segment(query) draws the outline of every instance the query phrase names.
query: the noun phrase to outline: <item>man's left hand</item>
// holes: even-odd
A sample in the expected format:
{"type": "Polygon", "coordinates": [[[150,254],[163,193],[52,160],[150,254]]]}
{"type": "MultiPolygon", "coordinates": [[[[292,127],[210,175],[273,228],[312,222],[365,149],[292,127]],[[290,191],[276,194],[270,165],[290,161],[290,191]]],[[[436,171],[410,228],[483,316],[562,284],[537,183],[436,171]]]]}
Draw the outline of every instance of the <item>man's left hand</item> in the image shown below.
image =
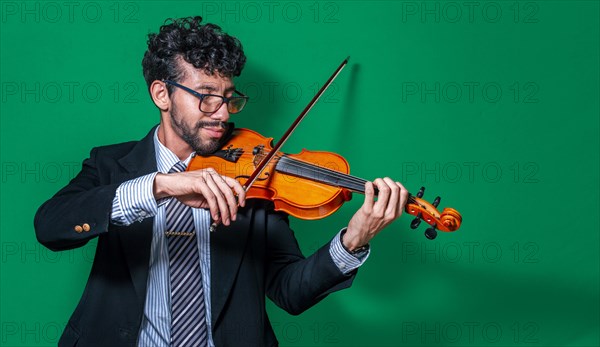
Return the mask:
{"type": "Polygon", "coordinates": [[[386,177],[382,179],[378,178],[372,183],[368,181],[365,185],[365,199],[363,204],[360,209],[356,212],[350,221],[342,241],[346,249],[350,251],[365,245],[383,229],[397,218],[401,216],[408,198],[408,192],[402,184],[386,177]],[[378,190],[377,200],[375,200],[375,196],[374,185],[378,190]]]}

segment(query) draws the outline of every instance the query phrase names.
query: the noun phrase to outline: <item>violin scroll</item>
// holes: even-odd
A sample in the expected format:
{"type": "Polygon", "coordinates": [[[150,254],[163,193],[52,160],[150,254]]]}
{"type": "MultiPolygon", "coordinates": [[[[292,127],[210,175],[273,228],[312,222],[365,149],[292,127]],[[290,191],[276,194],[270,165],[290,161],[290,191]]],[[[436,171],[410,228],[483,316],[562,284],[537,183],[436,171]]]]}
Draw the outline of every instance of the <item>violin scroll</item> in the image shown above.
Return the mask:
{"type": "Polygon", "coordinates": [[[440,202],[440,197],[436,197],[432,204],[422,198],[425,188],[422,186],[416,196],[410,195],[407,203],[405,207],[406,212],[416,217],[411,223],[411,228],[416,229],[419,225],[421,220],[423,220],[432,226],[426,230],[425,235],[430,240],[434,239],[437,235],[436,229],[446,232],[452,232],[458,230],[462,221],[462,217],[459,212],[452,208],[444,208],[442,212],[440,213],[437,208],[440,202]]]}

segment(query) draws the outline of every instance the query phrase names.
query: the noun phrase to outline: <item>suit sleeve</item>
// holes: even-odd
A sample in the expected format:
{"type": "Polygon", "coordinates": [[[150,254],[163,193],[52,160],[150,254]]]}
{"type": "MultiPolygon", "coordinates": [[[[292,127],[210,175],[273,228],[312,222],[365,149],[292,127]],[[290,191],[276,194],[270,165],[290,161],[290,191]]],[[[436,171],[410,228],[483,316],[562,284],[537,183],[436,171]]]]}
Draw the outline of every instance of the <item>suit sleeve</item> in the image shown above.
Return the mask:
{"type": "Polygon", "coordinates": [[[268,218],[268,248],[267,295],[274,302],[289,313],[295,315],[300,314],[320,301],[331,293],[349,287],[357,272],[357,268],[346,274],[342,272],[333,260],[330,251],[330,243],[328,243],[307,258],[302,255],[293,232],[289,227],[287,216],[279,213],[271,213],[268,218]]]}
{"type": "Polygon", "coordinates": [[[34,219],[34,225],[38,241],[53,251],[73,249],[84,245],[91,239],[107,232],[110,221],[113,201],[119,184],[101,184],[100,173],[98,167],[98,151],[95,147],[90,154],[90,158],[84,160],[81,172],[65,187],[39,208],[34,219]]]}

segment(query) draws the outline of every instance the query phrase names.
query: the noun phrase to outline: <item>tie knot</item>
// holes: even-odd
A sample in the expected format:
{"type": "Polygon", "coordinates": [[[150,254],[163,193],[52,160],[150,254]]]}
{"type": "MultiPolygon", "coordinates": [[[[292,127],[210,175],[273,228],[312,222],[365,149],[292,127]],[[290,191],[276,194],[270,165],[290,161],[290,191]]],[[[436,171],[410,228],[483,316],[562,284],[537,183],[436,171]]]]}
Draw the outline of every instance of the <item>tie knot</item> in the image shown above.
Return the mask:
{"type": "Polygon", "coordinates": [[[185,171],[186,167],[186,166],[183,162],[179,161],[170,169],[169,173],[181,172],[185,171]]]}

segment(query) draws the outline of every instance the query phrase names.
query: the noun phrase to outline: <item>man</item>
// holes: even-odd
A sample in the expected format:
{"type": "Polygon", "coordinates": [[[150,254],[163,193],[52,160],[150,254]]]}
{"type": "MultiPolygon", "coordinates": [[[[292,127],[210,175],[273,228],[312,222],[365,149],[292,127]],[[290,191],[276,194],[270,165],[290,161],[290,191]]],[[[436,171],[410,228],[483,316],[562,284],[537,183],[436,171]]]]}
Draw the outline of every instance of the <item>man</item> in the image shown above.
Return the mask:
{"type": "Polygon", "coordinates": [[[221,31],[217,25],[201,24],[200,16],[167,21],[157,34],[150,34],[142,65],[151,98],[160,112],[160,122],[143,140],[92,149],[79,174],[64,188],[40,207],[35,217],[37,239],[51,250],[66,250],[81,246],[98,236],[97,249],[90,276],[82,297],[59,342],[59,346],[249,346],[275,346],[277,341],[265,310],[265,295],[291,314],[299,314],[333,292],[350,286],[358,268],[367,257],[369,240],[402,213],[408,194],[401,184],[385,177],[366,184],[365,202],[344,229],[307,259],[302,255],[285,214],[273,211],[273,203],[256,199],[246,201],[244,190],[236,180],[222,176],[211,169],[181,172],[196,154],[208,155],[220,148],[232,129],[230,114],[240,112],[247,98],[235,90],[233,79],[241,73],[246,59],[239,41],[221,31]],[[215,232],[208,232],[212,220],[220,225],[215,232]],[[378,199],[374,200],[374,185],[378,190],[378,199]]]}

